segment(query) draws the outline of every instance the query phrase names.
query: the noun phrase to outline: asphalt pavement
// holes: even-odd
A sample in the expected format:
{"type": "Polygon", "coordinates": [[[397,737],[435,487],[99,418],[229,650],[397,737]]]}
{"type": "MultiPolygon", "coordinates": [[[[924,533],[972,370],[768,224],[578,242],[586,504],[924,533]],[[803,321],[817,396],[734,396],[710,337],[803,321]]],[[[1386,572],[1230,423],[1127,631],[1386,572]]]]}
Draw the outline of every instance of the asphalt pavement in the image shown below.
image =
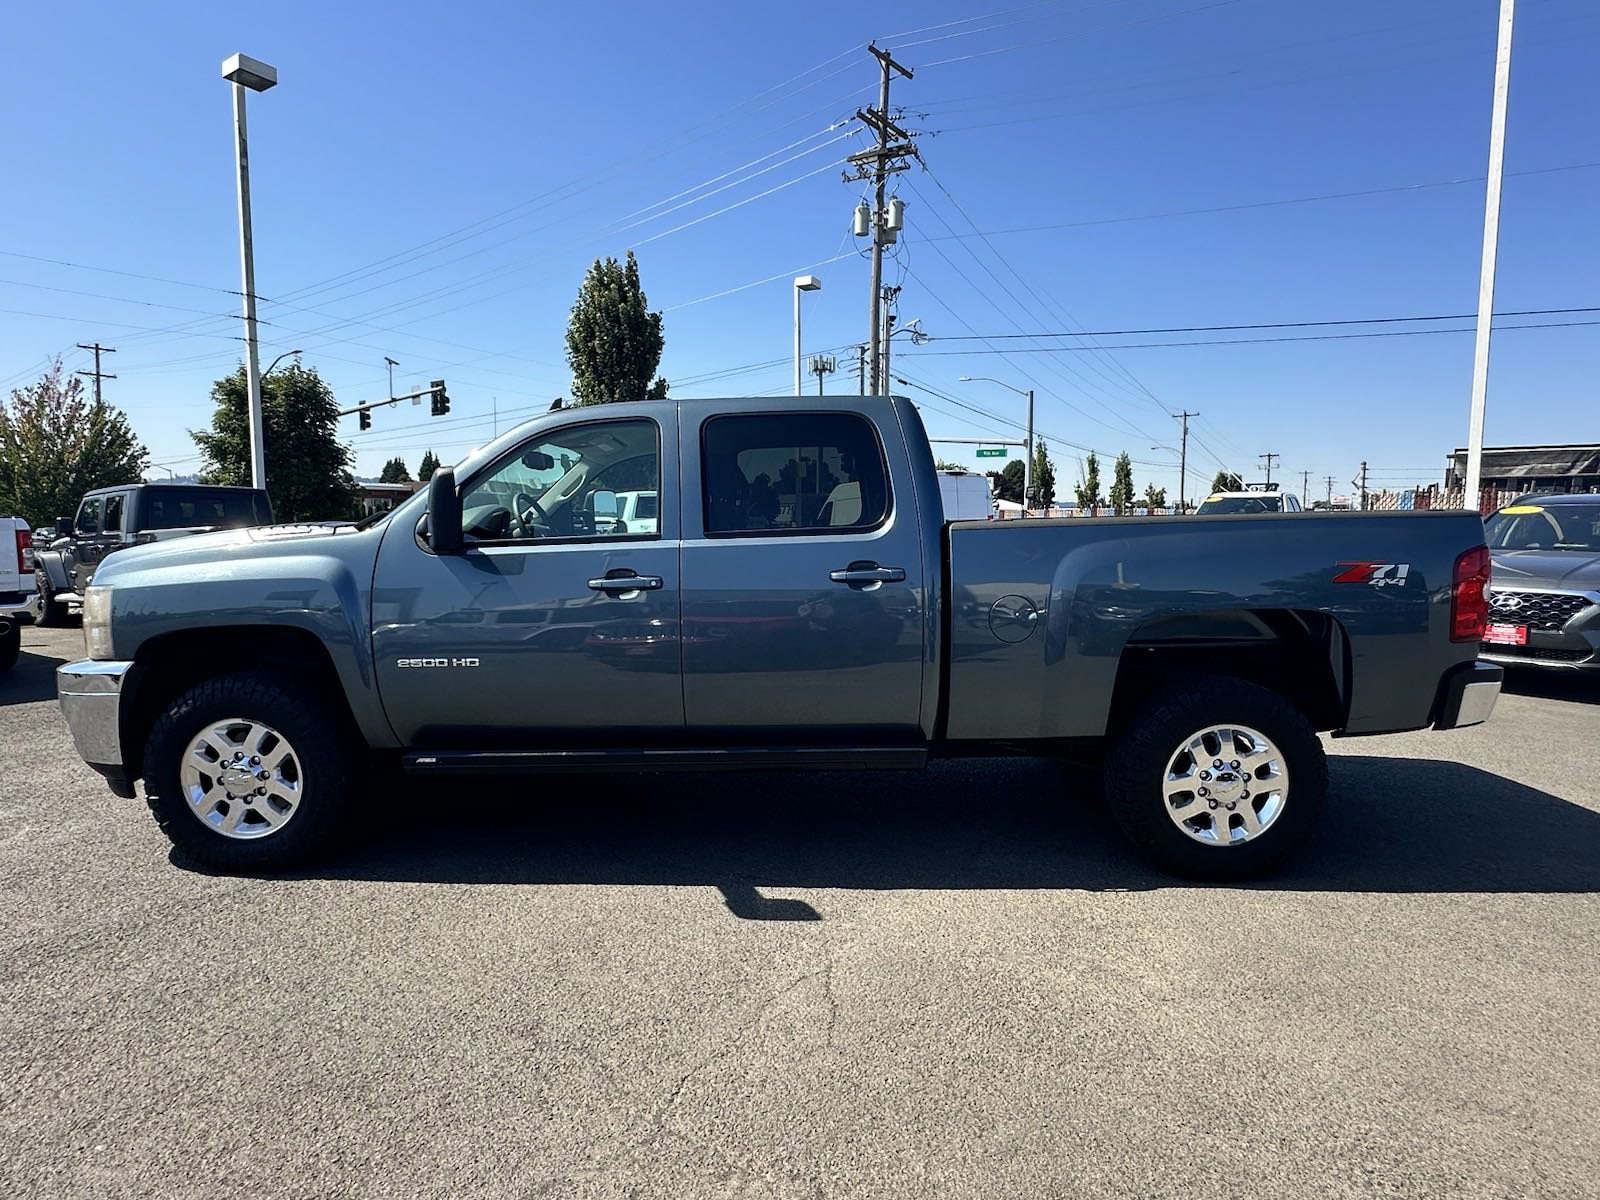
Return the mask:
{"type": "Polygon", "coordinates": [[[54,701],[52,667],[82,653],[79,630],[25,630],[23,661],[0,681],[0,1196],[1080,1197],[1600,1196],[1600,685],[1521,677],[1486,727],[1332,743],[1329,820],[1289,871],[1251,886],[1190,887],[1150,870],[1120,840],[1089,778],[1045,762],[988,760],[943,765],[924,774],[683,776],[650,783],[600,777],[440,784],[371,800],[354,845],[303,878],[210,877],[175,861],[140,801],[118,801],[76,757],[54,701]]]}

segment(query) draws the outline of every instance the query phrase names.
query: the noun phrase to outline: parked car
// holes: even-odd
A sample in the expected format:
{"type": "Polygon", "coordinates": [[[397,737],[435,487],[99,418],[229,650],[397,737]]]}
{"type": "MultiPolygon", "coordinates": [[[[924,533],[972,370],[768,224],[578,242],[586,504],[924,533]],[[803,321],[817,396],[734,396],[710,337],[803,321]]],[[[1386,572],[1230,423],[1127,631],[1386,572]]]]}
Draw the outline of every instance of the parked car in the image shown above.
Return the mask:
{"type": "Polygon", "coordinates": [[[1211,493],[1197,508],[1196,515],[1254,514],[1284,512],[1289,513],[1305,511],[1297,496],[1284,492],[1252,490],[1248,491],[1211,493]]]}
{"type": "Polygon", "coordinates": [[[265,491],[250,488],[184,484],[133,484],[97,489],[84,495],[75,518],[59,518],[51,545],[37,551],[35,572],[44,625],[61,622],[81,601],[81,596],[106,556],[130,546],[218,530],[268,525],[272,520],[271,503],[265,491]]]}
{"type": "Polygon", "coordinates": [[[1600,494],[1521,497],[1492,515],[1486,522],[1486,537],[1494,563],[1494,582],[1490,591],[1489,623],[1484,638],[1483,657],[1499,663],[1565,669],[1600,670],[1600,494]]]}
{"type": "MultiPolygon", "coordinates": [[[[322,850],[355,808],[375,757],[422,776],[765,767],[789,771],[919,768],[937,757],[1006,754],[1069,756],[1102,763],[1112,811],[1133,841],[1162,864],[1197,877],[1235,877],[1264,869],[1309,835],[1327,794],[1320,730],[1352,735],[1476,724],[1493,710],[1502,669],[1478,662],[1489,564],[1480,517],[1464,512],[1327,515],[947,522],[931,451],[914,405],[897,397],[644,402],[546,414],[497,439],[364,530],[241,530],[122,550],[103,565],[83,600],[87,658],[58,669],[58,693],[79,753],[124,797],[140,778],[158,824],[185,855],[223,871],[279,869],[322,850]],[[613,480],[659,479],[657,528],[619,530],[613,480]]],[[[647,773],[621,790],[649,791],[647,773]]]]}
{"type": "Polygon", "coordinates": [[[617,493],[617,508],[616,519],[623,526],[617,532],[655,533],[659,517],[659,493],[653,490],[647,491],[626,491],[617,493]]]}
{"type": "Polygon", "coordinates": [[[38,618],[38,602],[33,571],[33,538],[26,521],[19,518],[0,516],[0,671],[9,670],[19,658],[22,626],[38,618]]]}

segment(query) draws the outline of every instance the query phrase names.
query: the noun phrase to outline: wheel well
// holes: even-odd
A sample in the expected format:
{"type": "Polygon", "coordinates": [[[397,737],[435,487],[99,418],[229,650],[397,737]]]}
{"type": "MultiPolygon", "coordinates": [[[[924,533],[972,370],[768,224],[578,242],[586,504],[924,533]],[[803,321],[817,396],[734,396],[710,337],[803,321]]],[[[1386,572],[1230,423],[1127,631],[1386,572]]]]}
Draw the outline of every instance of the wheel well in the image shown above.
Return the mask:
{"type": "Polygon", "coordinates": [[[1348,644],[1341,624],[1326,614],[1296,610],[1240,610],[1184,614],[1158,619],[1139,628],[1123,650],[1118,669],[1108,732],[1114,732],[1152,691],[1172,683],[1173,674],[1207,674],[1246,680],[1279,694],[1297,706],[1320,732],[1343,728],[1348,713],[1348,644]]]}
{"type": "Polygon", "coordinates": [[[129,778],[142,777],[142,757],[146,738],[159,715],[175,697],[196,684],[225,673],[263,668],[305,681],[319,696],[332,699],[338,713],[347,721],[351,731],[357,729],[342,684],[325,645],[307,630],[278,626],[238,626],[186,630],[151,638],[138,649],[134,661],[138,669],[129,675],[129,686],[123,697],[120,735],[129,778]]]}

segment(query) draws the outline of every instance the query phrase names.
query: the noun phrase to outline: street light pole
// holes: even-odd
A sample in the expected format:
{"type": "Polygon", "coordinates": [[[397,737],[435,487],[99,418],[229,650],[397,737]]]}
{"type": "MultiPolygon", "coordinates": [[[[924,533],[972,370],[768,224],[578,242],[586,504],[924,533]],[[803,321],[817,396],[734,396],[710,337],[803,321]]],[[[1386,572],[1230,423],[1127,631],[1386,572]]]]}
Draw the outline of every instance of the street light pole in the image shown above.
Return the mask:
{"type": "Polygon", "coordinates": [[[963,376],[958,378],[963,382],[978,381],[992,382],[1026,398],[1027,404],[1027,414],[1025,439],[1023,518],[1028,515],[1028,502],[1032,490],[1034,445],[1034,389],[1020,389],[991,377],[971,377],[963,376]]]}
{"type": "Polygon", "coordinates": [[[1515,0],[1501,0],[1491,124],[1484,227],[1480,272],[1480,289],[1476,327],[1464,502],[1467,508],[1481,509],[1481,465],[1497,254],[1505,132],[1515,0]]]}
{"type": "Polygon", "coordinates": [[[815,275],[797,276],[793,282],[794,291],[793,312],[793,368],[794,394],[798,396],[802,394],[803,375],[802,360],[802,342],[801,297],[802,292],[820,290],[821,282],[815,275]]]}
{"type": "Polygon", "coordinates": [[[246,89],[264,91],[277,84],[276,69],[242,54],[235,54],[222,63],[222,76],[233,84],[233,101],[243,293],[252,487],[266,488],[266,471],[254,277],[246,102],[246,89]]]}

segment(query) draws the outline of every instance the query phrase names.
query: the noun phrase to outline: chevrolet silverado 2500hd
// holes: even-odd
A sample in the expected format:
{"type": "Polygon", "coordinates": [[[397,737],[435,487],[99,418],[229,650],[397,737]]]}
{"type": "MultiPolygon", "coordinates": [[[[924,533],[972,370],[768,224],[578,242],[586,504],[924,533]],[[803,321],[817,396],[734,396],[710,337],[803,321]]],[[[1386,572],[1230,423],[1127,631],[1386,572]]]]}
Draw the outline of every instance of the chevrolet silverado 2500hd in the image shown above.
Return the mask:
{"type": "Polygon", "coordinates": [[[916,409],[903,398],[805,398],[619,404],[547,414],[495,440],[365,529],[252,528],[127,549],[106,560],[84,598],[87,659],[59,668],[59,696],[80,753],[124,797],[140,778],[159,826],[190,857],[222,870],[276,869],[322,849],[356,805],[375,756],[418,776],[489,773],[512,779],[521,772],[915,768],[940,755],[1056,754],[1101,762],[1114,815],[1137,846],[1174,870],[1210,877],[1240,877],[1273,863],[1307,834],[1323,805],[1328,782],[1318,730],[1350,735],[1476,724],[1492,711],[1501,669],[1477,662],[1489,565],[1477,514],[1436,512],[945,522],[934,461],[916,409]],[[619,521],[618,494],[657,494],[654,523],[619,521]]]}

